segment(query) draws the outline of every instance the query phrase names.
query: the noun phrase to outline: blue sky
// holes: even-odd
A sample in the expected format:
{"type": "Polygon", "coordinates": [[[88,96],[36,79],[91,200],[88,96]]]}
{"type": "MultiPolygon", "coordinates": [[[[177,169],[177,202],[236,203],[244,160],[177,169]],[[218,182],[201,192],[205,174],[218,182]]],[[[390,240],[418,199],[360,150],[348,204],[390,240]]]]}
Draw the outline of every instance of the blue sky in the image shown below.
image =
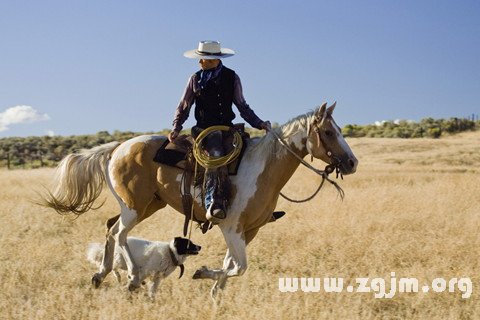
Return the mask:
{"type": "MultiPolygon", "coordinates": [[[[171,127],[173,115],[189,76],[198,69],[197,61],[183,57],[183,52],[195,48],[201,39],[221,40],[223,46],[237,51],[235,56],[224,60],[225,65],[236,70],[242,81],[246,100],[262,119],[282,123],[293,117],[307,112],[323,102],[338,101],[334,117],[341,126],[351,123],[366,124],[381,120],[461,117],[480,113],[480,1],[341,1],[209,1],[126,1],[60,0],[26,1],[0,0],[0,137],[54,134],[65,135],[94,133],[103,130],[155,131],[171,127]]],[[[193,112],[185,126],[194,125],[193,112]]]]}

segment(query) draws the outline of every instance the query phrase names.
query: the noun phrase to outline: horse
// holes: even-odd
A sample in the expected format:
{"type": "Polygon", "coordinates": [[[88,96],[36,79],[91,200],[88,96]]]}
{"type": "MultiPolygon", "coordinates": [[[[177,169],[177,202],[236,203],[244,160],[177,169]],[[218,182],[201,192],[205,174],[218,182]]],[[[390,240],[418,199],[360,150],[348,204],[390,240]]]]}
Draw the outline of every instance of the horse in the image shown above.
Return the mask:
{"type": "MultiPolygon", "coordinates": [[[[112,269],[114,250],[120,250],[128,269],[128,289],[132,291],[140,286],[139,270],[132,259],[132,254],[126,242],[128,233],[136,225],[167,205],[182,213],[181,181],[182,169],[157,163],[152,160],[167,137],[158,135],[142,135],[121,143],[113,142],[66,156],[58,165],[55,175],[55,189],[43,197],[44,204],[62,214],[71,213],[78,215],[90,210],[106,184],[120,205],[120,214],[113,218],[107,231],[104,254],[100,268],[92,277],[92,284],[97,288],[112,269]]],[[[312,111],[297,117],[267,133],[263,137],[250,139],[246,148],[236,176],[231,176],[232,196],[226,218],[218,223],[227,246],[222,269],[210,269],[204,266],[195,272],[193,279],[211,279],[215,281],[210,294],[215,297],[219,289],[223,289],[228,278],[243,275],[247,269],[246,247],[256,236],[260,228],[269,222],[278,200],[282,188],[292,176],[303,158],[309,154],[336,168],[343,176],[356,172],[358,161],[342,135],[341,130],[332,117],[336,102],[328,108],[326,103],[312,111]]],[[[202,204],[202,200],[196,197],[193,202],[193,216],[198,221],[206,221],[206,211],[202,204]]]]}

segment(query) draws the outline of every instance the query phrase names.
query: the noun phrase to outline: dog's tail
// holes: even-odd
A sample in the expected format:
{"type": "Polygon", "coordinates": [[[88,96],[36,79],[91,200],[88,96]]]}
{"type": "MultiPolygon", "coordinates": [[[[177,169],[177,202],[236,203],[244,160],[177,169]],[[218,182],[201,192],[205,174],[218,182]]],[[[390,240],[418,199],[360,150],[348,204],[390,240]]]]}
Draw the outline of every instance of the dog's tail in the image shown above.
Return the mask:
{"type": "Polygon", "coordinates": [[[102,262],[104,251],[104,246],[100,243],[90,243],[87,250],[87,260],[96,265],[97,265],[99,268],[102,262]]]}

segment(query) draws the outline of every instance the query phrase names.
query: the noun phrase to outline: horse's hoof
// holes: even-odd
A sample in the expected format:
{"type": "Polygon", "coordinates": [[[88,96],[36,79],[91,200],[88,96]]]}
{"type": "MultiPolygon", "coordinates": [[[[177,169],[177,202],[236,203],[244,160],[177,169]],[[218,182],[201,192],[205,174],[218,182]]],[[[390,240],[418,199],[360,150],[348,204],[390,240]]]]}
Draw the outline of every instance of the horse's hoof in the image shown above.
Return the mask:
{"type": "Polygon", "coordinates": [[[285,211],[276,211],[272,213],[272,217],[274,220],[275,221],[283,217],[286,213],[285,211]]]}
{"type": "Polygon", "coordinates": [[[197,270],[192,277],[192,279],[201,279],[201,270],[197,270]]]}
{"type": "Polygon", "coordinates": [[[128,286],[127,287],[130,292],[132,292],[139,288],[139,285],[136,284],[132,282],[129,282],[128,286]]]}
{"type": "Polygon", "coordinates": [[[101,274],[95,273],[92,277],[91,281],[93,286],[96,288],[100,288],[99,287],[102,282],[102,277],[99,275],[101,274]]]}
{"type": "Polygon", "coordinates": [[[192,279],[203,279],[204,277],[203,275],[206,270],[208,270],[206,266],[202,266],[200,269],[196,270],[196,271],[192,277],[192,279]]]}

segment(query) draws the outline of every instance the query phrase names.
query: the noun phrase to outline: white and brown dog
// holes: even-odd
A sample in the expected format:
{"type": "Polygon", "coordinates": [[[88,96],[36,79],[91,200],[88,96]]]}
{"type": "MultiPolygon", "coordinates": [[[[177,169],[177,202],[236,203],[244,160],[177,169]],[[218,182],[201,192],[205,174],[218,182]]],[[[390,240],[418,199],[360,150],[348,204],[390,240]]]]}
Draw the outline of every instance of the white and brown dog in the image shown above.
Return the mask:
{"type": "MultiPolygon", "coordinates": [[[[201,246],[196,245],[188,239],[177,237],[170,242],[150,241],[133,237],[127,237],[127,243],[132,255],[134,262],[139,269],[139,275],[142,282],[149,276],[152,281],[149,291],[149,297],[154,298],[156,292],[161,279],[163,279],[170,275],[179,266],[181,270],[179,278],[182,277],[184,270],[183,264],[189,255],[197,255],[201,249],[201,246]]],[[[101,266],[104,250],[104,246],[99,243],[90,243],[87,252],[87,259],[98,267],[101,266]]],[[[122,281],[118,270],[128,270],[122,255],[117,251],[115,251],[113,266],[113,272],[118,282],[122,281]]]]}

